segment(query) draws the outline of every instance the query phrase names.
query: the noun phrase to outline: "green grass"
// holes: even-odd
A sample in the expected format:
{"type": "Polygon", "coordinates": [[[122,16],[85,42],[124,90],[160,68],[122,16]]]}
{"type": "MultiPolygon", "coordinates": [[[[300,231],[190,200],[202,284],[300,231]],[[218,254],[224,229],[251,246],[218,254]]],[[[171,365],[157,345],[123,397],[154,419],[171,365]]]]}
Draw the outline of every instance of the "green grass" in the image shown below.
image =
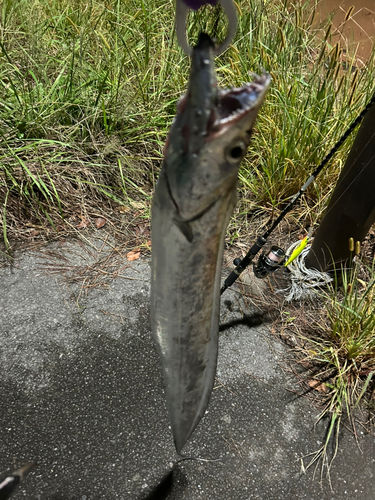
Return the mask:
{"type": "MultiPolygon", "coordinates": [[[[150,201],[162,158],[162,148],[175,111],[177,98],[185,91],[190,62],[177,46],[174,30],[174,6],[172,1],[158,0],[97,1],[61,0],[7,0],[0,3],[0,196],[4,210],[3,223],[5,239],[18,234],[25,220],[32,219],[53,229],[62,217],[71,218],[88,208],[109,210],[118,205],[129,205],[131,200],[144,205],[143,218],[149,217],[150,201]]],[[[341,49],[336,43],[327,21],[324,26],[312,25],[311,2],[271,0],[264,2],[244,0],[238,3],[240,12],[238,33],[231,47],[217,59],[218,80],[221,86],[238,86],[249,80],[249,72],[267,70],[273,77],[272,86],[259,118],[250,150],[240,172],[240,201],[230,227],[232,242],[247,231],[247,213],[259,209],[273,212],[295,192],[367,101],[373,90],[374,66],[371,60],[365,70],[351,72],[354,59],[346,56],[347,71],[342,71],[341,49]]],[[[303,220],[309,208],[308,219],[318,220],[350,145],[349,141],[307,194],[295,218],[303,220]]],[[[194,41],[201,30],[212,32],[221,40],[226,30],[225,17],[218,8],[206,7],[188,19],[189,40],[194,41]]]]}
{"type": "MultiPolygon", "coordinates": [[[[317,29],[310,29],[312,15],[307,16],[303,2],[295,2],[296,9],[282,7],[272,16],[258,4],[258,12],[251,11],[248,15],[254,27],[252,33],[253,67],[262,66],[273,75],[273,84],[257,123],[258,134],[254,138],[249,155],[240,174],[242,184],[243,200],[253,200],[256,207],[261,206],[273,209],[295,193],[310,174],[314,165],[318,165],[370,97],[374,91],[372,76],[375,71],[371,60],[366,71],[354,70],[354,59],[347,61],[348,71],[342,71],[342,47],[335,43],[337,37],[332,37],[329,23],[317,29]]],[[[350,140],[334,158],[305,197],[307,209],[298,211],[297,218],[311,217],[311,224],[318,220],[337,177],[352,141],[350,140]]],[[[245,37],[238,45],[240,53],[245,53],[245,37]]],[[[245,214],[249,207],[247,203],[242,203],[245,214]]]]}
{"type": "Polygon", "coordinates": [[[309,336],[300,336],[303,341],[302,351],[305,363],[313,367],[313,379],[323,392],[324,407],[317,421],[327,418],[328,422],[326,437],[320,449],[312,454],[312,458],[308,466],[321,464],[321,478],[325,469],[329,477],[330,467],[337,454],[341,426],[344,418],[352,427],[356,436],[355,412],[361,400],[365,398],[367,408],[370,413],[375,409],[372,394],[374,390],[373,378],[375,374],[375,261],[370,265],[362,262],[359,256],[359,241],[354,257],[354,242],[352,241],[353,260],[348,268],[341,271],[336,278],[334,285],[322,295],[325,310],[319,323],[314,324],[313,331],[309,336]]]}

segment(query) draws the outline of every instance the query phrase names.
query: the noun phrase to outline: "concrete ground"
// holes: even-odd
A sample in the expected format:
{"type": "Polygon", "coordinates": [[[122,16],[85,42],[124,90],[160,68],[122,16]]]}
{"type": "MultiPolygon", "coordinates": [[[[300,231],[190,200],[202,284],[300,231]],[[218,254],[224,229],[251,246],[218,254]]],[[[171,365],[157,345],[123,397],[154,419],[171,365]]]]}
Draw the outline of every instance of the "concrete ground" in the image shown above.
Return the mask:
{"type": "Polygon", "coordinates": [[[301,458],[319,449],[324,437],[325,427],[313,428],[318,412],[306,398],[294,396],[299,386],[281,367],[288,349],[276,341],[270,332],[270,325],[261,321],[258,313],[245,305],[237,291],[227,291],[222,299],[222,323],[217,381],[207,413],[183,451],[186,456],[200,459],[182,461],[178,465],[165,406],[160,363],[150,335],[149,314],[150,262],[144,259],[128,262],[111,254],[111,246],[98,239],[86,244],[64,241],[17,255],[13,263],[0,268],[0,474],[5,473],[33,459],[39,463],[13,498],[33,500],[156,499],[317,500],[350,498],[364,500],[375,499],[375,437],[359,431],[359,444],[348,431],[341,435],[338,455],[331,470],[332,490],[325,476],[320,484],[318,471],[301,472],[301,458]],[[97,287],[99,280],[107,286],[97,287]]]}

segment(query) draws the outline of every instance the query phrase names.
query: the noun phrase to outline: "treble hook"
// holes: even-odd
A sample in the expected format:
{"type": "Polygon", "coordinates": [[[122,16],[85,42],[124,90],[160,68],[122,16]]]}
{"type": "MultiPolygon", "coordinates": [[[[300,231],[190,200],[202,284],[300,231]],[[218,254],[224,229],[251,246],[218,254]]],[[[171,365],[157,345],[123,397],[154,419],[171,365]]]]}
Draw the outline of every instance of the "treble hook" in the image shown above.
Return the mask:
{"type": "Polygon", "coordinates": [[[215,47],[214,54],[217,56],[224,52],[229,46],[235,35],[237,28],[237,15],[233,0],[176,0],[176,23],[177,39],[180,46],[188,56],[192,54],[192,47],[188,44],[186,30],[186,22],[189,9],[198,10],[199,7],[207,3],[214,5],[220,2],[228,18],[229,23],[227,35],[222,44],[215,47]]]}

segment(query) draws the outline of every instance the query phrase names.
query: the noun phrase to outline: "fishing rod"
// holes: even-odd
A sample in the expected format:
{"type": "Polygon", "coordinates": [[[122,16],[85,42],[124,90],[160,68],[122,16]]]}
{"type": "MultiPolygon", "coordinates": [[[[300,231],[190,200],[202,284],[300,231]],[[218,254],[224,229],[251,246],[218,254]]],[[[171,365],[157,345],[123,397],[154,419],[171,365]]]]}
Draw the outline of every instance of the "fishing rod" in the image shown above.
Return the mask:
{"type": "MultiPolygon", "coordinates": [[[[236,267],[225,280],[220,292],[221,295],[232,285],[253,260],[266,243],[269,236],[280,223],[296,203],[341,146],[361,121],[375,102],[375,92],[371,99],[356,119],[352,123],[341,137],[310,176],[297,193],[293,196],[291,200],[281,213],[263,235],[258,237],[243,259],[236,258],[233,262],[236,267]]],[[[257,277],[263,278],[268,274],[272,273],[279,269],[285,263],[286,255],[284,251],[279,247],[273,246],[267,255],[263,254],[260,258],[257,265],[254,265],[254,272],[257,277]]],[[[292,260],[289,258],[288,263],[292,260]]]]}

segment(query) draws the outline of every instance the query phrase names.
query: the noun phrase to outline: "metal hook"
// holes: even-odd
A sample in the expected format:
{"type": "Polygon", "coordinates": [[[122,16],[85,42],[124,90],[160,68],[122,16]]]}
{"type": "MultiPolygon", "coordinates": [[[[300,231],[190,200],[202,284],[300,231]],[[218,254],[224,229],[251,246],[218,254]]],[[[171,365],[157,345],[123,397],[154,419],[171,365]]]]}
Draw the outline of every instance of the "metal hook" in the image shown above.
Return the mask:
{"type": "MultiPolygon", "coordinates": [[[[184,2],[184,0],[176,0],[176,23],[177,39],[180,46],[188,56],[192,54],[192,47],[188,44],[186,30],[186,21],[189,9],[189,8],[184,2]]],[[[227,35],[222,44],[214,48],[214,55],[217,56],[224,52],[229,46],[235,35],[237,28],[237,15],[233,0],[219,0],[228,18],[229,23],[227,35]]]]}

